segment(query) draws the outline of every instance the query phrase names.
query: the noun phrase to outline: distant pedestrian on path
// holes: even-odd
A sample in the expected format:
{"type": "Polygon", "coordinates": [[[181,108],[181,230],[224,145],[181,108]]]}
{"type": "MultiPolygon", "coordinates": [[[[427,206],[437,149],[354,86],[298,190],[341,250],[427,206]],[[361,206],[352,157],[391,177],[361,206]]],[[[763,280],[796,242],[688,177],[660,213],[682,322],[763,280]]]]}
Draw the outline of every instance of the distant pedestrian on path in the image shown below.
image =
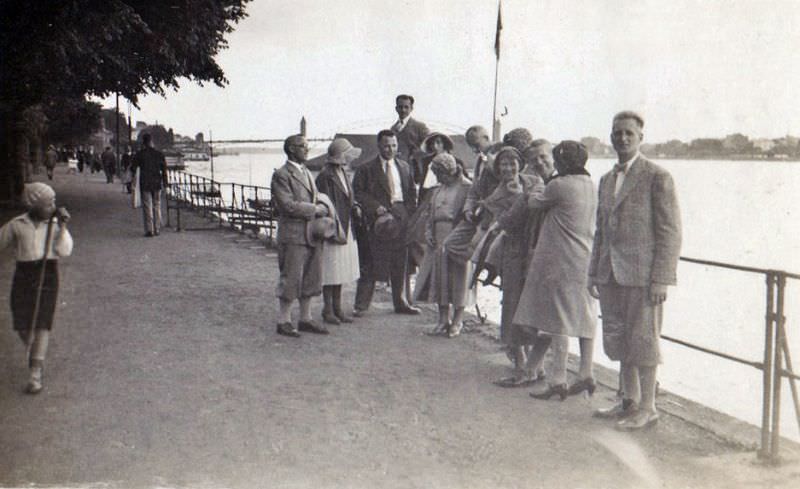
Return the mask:
{"type": "Polygon", "coordinates": [[[113,178],[116,172],[116,156],[110,147],[106,147],[104,151],[101,156],[102,167],[106,177],[108,183],[113,183],[113,178]]]}
{"type": "Polygon", "coordinates": [[[274,203],[278,214],[278,260],[280,276],[276,294],[279,300],[279,315],[276,333],[291,337],[300,337],[298,330],[318,334],[328,334],[328,330],[323,326],[313,321],[311,314],[311,299],[321,294],[321,268],[322,246],[315,246],[309,225],[315,218],[328,215],[329,209],[318,201],[318,190],[313,178],[305,165],[309,148],[303,135],[293,135],[284,140],[284,151],[287,156],[287,162],[273,173],[270,186],[274,203]],[[292,326],[291,315],[291,306],[296,299],[299,303],[300,314],[297,327],[292,326]]]}
{"type": "Polygon", "coordinates": [[[52,180],[55,167],[59,158],[58,152],[55,149],[53,145],[49,145],[48,149],[45,154],[45,166],[47,175],[49,180],[52,180]]]}
{"type": "Polygon", "coordinates": [[[55,194],[52,188],[43,183],[36,182],[24,185],[23,201],[28,208],[27,212],[10,220],[0,228],[0,251],[12,245],[15,249],[16,267],[13,279],[10,303],[14,329],[22,340],[29,348],[29,380],[25,390],[34,395],[42,390],[42,375],[56,306],[59,285],[58,268],[58,257],[71,255],[73,242],[67,227],[70,215],[64,208],[56,209],[55,194]]]}
{"type": "Polygon", "coordinates": [[[168,174],[166,161],[163,153],[153,148],[152,137],[147,133],[142,136],[143,148],[134,156],[130,171],[134,176],[138,167],[140,173],[139,182],[144,220],[145,236],[151,237],[160,235],[161,221],[161,191],[168,186],[168,174]]]}
{"type": "Polygon", "coordinates": [[[359,276],[359,262],[357,249],[352,230],[353,219],[361,217],[361,208],[355,204],[354,194],[346,170],[348,164],[360,156],[362,149],[354,147],[346,138],[337,138],[328,146],[326,165],[319,174],[315,182],[319,190],[330,198],[336,210],[339,223],[335,239],[323,242],[322,265],[322,280],[324,307],[322,315],[324,322],[331,324],[350,323],[353,319],[342,309],[341,298],[342,284],[355,282],[359,276]]]}
{"type": "Polygon", "coordinates": [[[623,396],[622,403],[594,412],[597,417],[621,419],[616,428],[623,430],[638,430],[656,423],[659,418],[655,403],[657,366],[661,361],[659,344],[664,302],[667,297],[667,286],[676,284],[676,272],[681,243],[681,221],[673,179],[669,173],[640,154],[639,149],[643,139],[644,118],[634,112],[624,111],[613,117],[611,139],[619,161],[600,181],[596,231],[589,270],[589,293],[599,299],[603,321],[603,343],[605,352],[611,360],[620,361],[623,396]]]}

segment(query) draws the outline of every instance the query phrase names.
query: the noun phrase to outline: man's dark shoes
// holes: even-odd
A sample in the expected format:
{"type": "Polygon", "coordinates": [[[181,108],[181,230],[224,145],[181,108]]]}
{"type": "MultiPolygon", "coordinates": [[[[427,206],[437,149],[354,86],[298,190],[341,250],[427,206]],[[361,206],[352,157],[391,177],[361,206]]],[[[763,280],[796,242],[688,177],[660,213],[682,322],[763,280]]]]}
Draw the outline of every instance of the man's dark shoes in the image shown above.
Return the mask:
{"type": "Polygon", "coordinates": [[[147,232],[146,232],[144,236],[147,237],[152,237],[155,235],[151,232],[149,231],[147,232]]]}
{"type": "Polygon", "coordinates": [[[355,308],[353,311],[353,317],[360,318],[360,317],[364,317],[366,314],[366,310],[363,310],[355,308]]]}
{"type": "Polygon", "coordinates": [[[291,323],[278,323],[277,328],[277,333],[281,335],[292,337],[296,338],[302,336],[298,332],[292,325],[291,323]]]}
{"type": "Polygon", "coordinates": [[[421,309],[407,304],[395,308],[395,313],[399,314],[412,315],[417,315],[421,314],[421,309]]]}
{"type": "Polygon", "coordinates": [[[352,323],[353,321],[354,320],[342,311],[340,311],[334,310],[334,315],[338,318],[341,323],[352,323]]]}
{"type": "Polygon", "coordinates": [[[342,323],[341,322],[338,317],[331,312],[323,312],[322,315],[323,321],[328,324],[338,325],[342,323]]]}
{"type": "Polygon", "coordinates": [[[318,324],[313,321],[302,321],[302,320],[298,322],[298,327],[299,331],[325,335],[329,334],[329,331],[324,327],[318,324]]]}

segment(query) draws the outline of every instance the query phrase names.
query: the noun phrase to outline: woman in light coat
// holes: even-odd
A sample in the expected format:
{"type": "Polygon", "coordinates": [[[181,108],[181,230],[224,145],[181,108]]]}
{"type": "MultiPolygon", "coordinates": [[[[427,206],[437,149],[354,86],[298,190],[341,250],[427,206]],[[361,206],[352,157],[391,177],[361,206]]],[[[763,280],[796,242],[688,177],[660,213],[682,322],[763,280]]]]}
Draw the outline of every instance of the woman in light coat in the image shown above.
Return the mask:
{"type": "Polygon", "coordinates": [[[538,239],[528,271],[520,301],[514,316],[514,324],[539,334],[527,362],[536,366],[552,343],[554,348],[553,366],[548,379],[548,385],[542,389],[531,393],[532,398],[547,399],[556,394],[563,400],[569,394],[576,394],[585,390],[592,394],[595,388],[592,372],[593,341],[597,318],[594,301],[588,292],[586,285],[593,240],[597,202],[594,186],[585,167],[588,156],[585,146],[575,141],[564,141],[552,149],[558,176],[548,183],[543,193],[532,195],[528,202],[529,209],[542,209],[546,211],[538,239]],[[578,337],[581,355],[579,381],[568,388],[566,382],[567,341],[553,341],[554,336],[578,337]]]}

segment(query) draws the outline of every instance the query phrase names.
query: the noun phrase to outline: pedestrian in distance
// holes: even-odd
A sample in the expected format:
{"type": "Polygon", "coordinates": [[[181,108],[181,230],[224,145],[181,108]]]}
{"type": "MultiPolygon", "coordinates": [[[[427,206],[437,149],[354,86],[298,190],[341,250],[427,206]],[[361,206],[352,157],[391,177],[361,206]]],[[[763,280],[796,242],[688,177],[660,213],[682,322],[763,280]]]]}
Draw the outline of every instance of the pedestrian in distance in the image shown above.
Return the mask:
{"type": "Polygon", "coordinates": [[[657,385],[656,372],[661,356],[659,344],[664,302],[667,297],[667,287],[676,283],[676,273],[681,243],[681,224],[679,208],[673,179],[668,172],[640,154],[640,148],[643,138],[644,119],[634,111],[624,111],[615,115],[612,122],[611,140],[619,161],[600,181],[597,223],[589,269],[589,294],[599,299],[602,316],[604,351],[611,360],[620,361],[623,398],[620,404],[595,411],[597,417],[618,419],[616,427],[621,430],[637,430],[656,424],[659,418],[655,402],[657,385]]]}
{"type": "Polygon", "coordinates": [[[113,152],[110,147],[106,147],[103,152],[101,156],[101,162],[103,170],[105,174],[107,183],[113,183],[113,178],[116,172],[116,156],[113,152]]]}
{"type": "Polygon", "coordinates": [[[146,237],[159,236],[162,222],[161,215],[161,197],[162,189],[168,188],[168,171],[164,155],[153,147],[152,137],[148,132],[142,136],[143,148],[134,156],[130,171],[135,175],[139,168],[139,184],[143,213],[144,228],[146,237]]]}
{"type": "Polygon", "coordinates": [[[338,224],[335,237],[325,241],[322,245],[322,287],[324,308],[322,314],[323,322],[330,324],[351,323],[352,319],[342,308],[341,300],[342,284],[355,282],[359,276],[359,259],[353,232],[353,220],[361,218],[361,208],[356,203],[351,184],[346,171],[349,164],[361,155],[362,149],[354,147],[346,138],[337,138],[328,146],[326,164],[317,177],[315,182],[319,191],[328,196],[334,205],[338,224]]]}
{"type": "Polygon", "coordinates": [[[272,176],[270,188],[278,217],[277,244],[278,250],[279,280],[276,293],[279,303],[278,334],[291,337],[300,337],[300,331],[318,334],[330,334],[327,329],[313,320],[311,313],[311,300],[322,292],[322,247],[317,243],[312,229],[316,219],[328,216],[331,210],[321,202],[317,185],[305,165],[309,148],[303,135],[293,135],[284,140],[284,150],[287,160],[283,166],[275,170],[272,176]],[[294,300],[299,302],[299,318],[297,327],[292,325],[291,310],[294,300]]]}
{"type": "Polygon", "coordinates": [[[25,184],[22,199],[27,208],[27,212],[12,219],[0,227],[0,251],[13,245],[15,254],[16,266],[13,278],[10,304],[14,329],[27,348],[29,376],[25,392],[36,394],[42,390],[44,366],[56,308],[59,285],[58,258],[71,255],[74,242],[66,226],[70,216],[64,207],[56,209],[56,195],[51,187],[42,182],[25,184]]]}
{"type": "Polygon", "coordinates": [[[45,154],[45,163],[46,173],[49,180],[53,180],[54,172],[55,167],[59,158],[58,153],[53,145],[49,145],[48,149],[45,154]]]}

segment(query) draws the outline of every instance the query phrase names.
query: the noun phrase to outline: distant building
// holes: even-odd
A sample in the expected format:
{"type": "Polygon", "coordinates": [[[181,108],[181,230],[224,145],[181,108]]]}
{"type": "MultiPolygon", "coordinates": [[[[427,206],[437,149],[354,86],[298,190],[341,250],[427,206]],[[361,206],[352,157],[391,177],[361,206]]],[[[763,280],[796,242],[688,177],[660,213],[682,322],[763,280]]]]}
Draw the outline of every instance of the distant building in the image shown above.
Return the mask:
{"type": "Polygon", "coordinates": [[[775,143],[773,140],[765,138],[759,138],[761,139],[756,139],[752,141],[755,148],[760,150],[763,152],[767,152],[771,150],[775,147],[775,143]]]}

